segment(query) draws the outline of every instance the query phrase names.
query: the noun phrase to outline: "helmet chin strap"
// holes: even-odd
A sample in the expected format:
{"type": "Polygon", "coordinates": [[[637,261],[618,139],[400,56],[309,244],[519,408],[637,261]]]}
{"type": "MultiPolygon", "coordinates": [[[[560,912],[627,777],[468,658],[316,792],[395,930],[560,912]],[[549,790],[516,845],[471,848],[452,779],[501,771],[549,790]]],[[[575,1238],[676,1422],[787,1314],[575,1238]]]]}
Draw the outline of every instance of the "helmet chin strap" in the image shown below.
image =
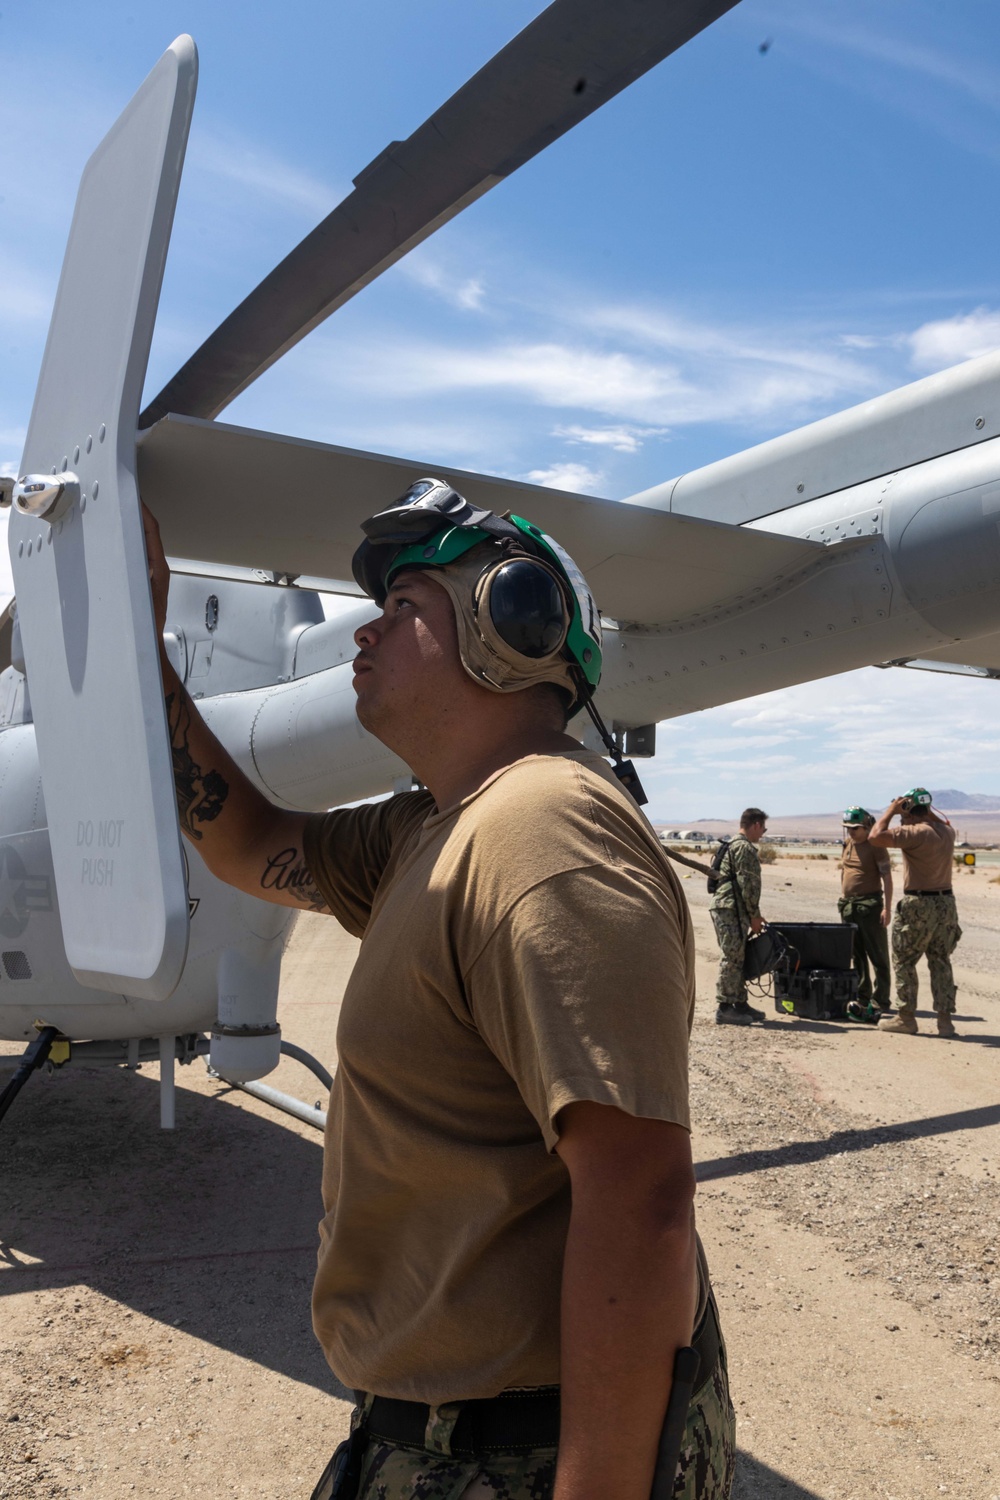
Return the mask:
{"type": "Polygon", "coordinates": [[[624,758],[590,697],[585,700],[584,706],[613,761],[614,774],[639,806],[644,805],[648,800],[632,761],[624,758]]]}

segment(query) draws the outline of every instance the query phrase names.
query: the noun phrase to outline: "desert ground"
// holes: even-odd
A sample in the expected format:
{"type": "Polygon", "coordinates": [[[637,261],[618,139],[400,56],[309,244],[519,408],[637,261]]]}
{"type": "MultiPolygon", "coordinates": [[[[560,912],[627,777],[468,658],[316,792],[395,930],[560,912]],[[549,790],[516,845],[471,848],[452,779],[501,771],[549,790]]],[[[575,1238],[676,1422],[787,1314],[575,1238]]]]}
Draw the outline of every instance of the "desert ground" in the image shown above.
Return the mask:
{"type": "MultiPolygon", "coordinates": [[[[808,1023],[775,1016],[753,1030],[714,1026],[714,945],[702,879],[685,879],[697,929],[699,997],[691,1057],[699,1224],[712,1266],[729,1348],[739,1441],[738,1500],[924,1500],[1000,1498],[1000,1097],[1000,886],[987,866],[956,882],[964,937],[957,954],[959,1040],[935,1036],[924,975],[919,1037],[892,1036],[844,1023],[808,1023]]],[[[210,1079],[199,1062],[179,1072],[177,1131],[158,1130],[157,1072],[60,1070],[31,1079],[0,1131],[0,1497],[252,1496],[260,1500],[304,1500],[345,1426],[349,1405],[311,1340],[308,1299],[319,1215],[320,1133],[210,1079]]],[[[285,963],[280,1014],[285,1035],[332,1065],[338,1002],[356,947],[328,918],[302,917],[285,963]]],[[[834,920],[837,877],[833,859],[782,858],[765,870],[764,915],[800,920],[834,920]]],[[[299,1064],[286,1060],[271,1081],[313,1104],[320,1088],[299,1064]]]]}

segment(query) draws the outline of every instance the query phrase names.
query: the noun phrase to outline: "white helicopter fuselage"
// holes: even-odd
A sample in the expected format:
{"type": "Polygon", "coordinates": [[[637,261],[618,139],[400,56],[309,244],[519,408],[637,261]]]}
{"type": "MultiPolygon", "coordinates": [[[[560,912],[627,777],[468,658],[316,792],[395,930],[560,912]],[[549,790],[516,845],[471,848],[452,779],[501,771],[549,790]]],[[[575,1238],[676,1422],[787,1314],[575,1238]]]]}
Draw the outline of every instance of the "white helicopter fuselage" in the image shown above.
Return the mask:
{"type": "MultiPolygon", "coordinates": [[[[192,850],[188,856],[191,921],[188,954],[181,981],[167,1002],[154,1002],[85,987],[74,976],[65,955],[32,725],[19,725],[0,731],[0,967],[0,1037],[9,1040],[30,1039],[38,1024],[56,1026],[63,1035],[78,1040],[119,1040],[209,1031],[220,1015],[220,997],[226,993],[226,977],[238,967],[245,1019],[266,1025],[275,1021],[278,967],[294,913],[289,909],[249,897],[215,879],[192,850]]],[[[79,830],[82,868],[96,884],[113,886],[115,878],[115,829],[94,829],[85,824],[79,830]]]]}
{"type": "MultiPolygon", "coordinates": [[[[408,769],[357,724],[351,676],[354,630],[373,608],[362,600],[328,621],[317,590],[295,586],[294,577],[347,578],[360,525],[427,470],[409,461],[231,427],[215,419],[272,361],[434,228],[727,8],[728,0],[691,10],[645,2],[637,28],[624,28],[606,0],[559,0],[488,66],[518,107],[482,114],[477,86],[463,89],[405,142],[395,142],[356,178],[354,190],[226,320],[142,414],[139,407],[198,73],[193,40],[181,36],[163,55],[84,170],[17,484],[0,488],[12,510],[9,544],[20,618],[0,688],[0,1038],[29,1039],[38,1025],[93,1042],[212,1033],[212,1066],[236,1081],[262,1077],[278,1062],[277,991],[290,910],[222,886],[180,842],[138,500],[140,486],[173,556],[201,560],[174,570],[166,648],[204,717],[251,779],[278,805],[315,811],[408,785],[408,769]],[[473,130],[483,151],[452,151],[473,130]],[[558,59],[567,88],[553,89],[552,57],[558,59]]],[[[476,506],[524,514],[573,553],[607,619],[599,706],[631,754],[650,753],[655,722],[860,666],[923,658],[1000,672],[1000,356],[987,356],[652,489],[621,504],[433,465],[476,506]]]]}
{"type": "MultiPolygon", "coordinates": [[[[622,730],[886,659],[924,655],[1000,632],[1000,439],[991,439],[745,523],[762,530],[828,542],[818,558],[754,596],[719,601],[712,609],[652,627],[607,622],[600,708],[622,730]]],[[[174,577],[166,637],[169,651],[208,723],[254,782],[279,806],[315,810],[387,792],[408,773],[401,760],[362,729],[356,718],[351,665],[354,629],[374,611],[363,599],[327,621],[318,593],[286,586],[179,573],[174,577]]],[[[274,1020],[279,955],[291,923],[287,909],[233,890],[214,878],[188,845],[191,944],[181,983],[167,1001],[144,1001],[85,987],[74,978],[63,952],[39,769],[22,662],[2,675],[0,743],[0,1037],[27,1038],[39,1020],[75,1037],[112,1038],[204,1031],[219,1020],[226,965],[242,964],[244,990],[258,988],[254,1016],[274,1020]]],[[[84,878],[109,886],[115,879],[115,825],[81,824],[76,831],[84,878]]]]}

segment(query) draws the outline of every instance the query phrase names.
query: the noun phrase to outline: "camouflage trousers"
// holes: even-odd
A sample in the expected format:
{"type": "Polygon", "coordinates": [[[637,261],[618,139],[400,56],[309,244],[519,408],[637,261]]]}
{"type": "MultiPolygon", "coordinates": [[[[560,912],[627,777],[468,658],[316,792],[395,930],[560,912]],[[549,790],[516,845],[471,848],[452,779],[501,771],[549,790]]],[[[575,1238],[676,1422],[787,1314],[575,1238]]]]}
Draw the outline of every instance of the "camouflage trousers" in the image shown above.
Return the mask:
{"type": "MultiPolygon", "coordinates": [[[[364,1448],[358,1489],[349,1491],[322,1478],[313,1495],[313,1500],[427,1500],[552,1500],[558,1449],[546,1447],[519,1453],[495,1453],[472,1458],[450,1456],[450,1437],[458,1415],[458,1406],[432,1408],[424,1449],[413,1449],[372,1437],[364,1448]]],[[[714,1371],[692,1398],[671,1500],[729,1500],[735,1464],[735,1419],[730,1399],[724,1350],[714,1371]]],[[[355,1410],[351,1425],[356,1429],[362,1422],[371,1397],[355,1410]]]]}
{"type": "Polygon", "coordinates": [[[718,1003],[723,1005],[747,1000],[743,969],[746,940],[746,932],[735,910],[731,908],[711,908],[710,913],[721,951],[721,955],[716,994],[718,1003]]]}
{"type": "Polygon", "coordinates": [[[888,932],[881,922],[883,903],[881,895],[868,897],[841,897],[837,905],[843,923],[854,925],[853,948],[854,967],[859,976],[858,1000],[865,1003],[873,1000],[878,1009],[888,1009],[890,1005],[891,985],[888,932]],[[869,960],[875,977],[873,989],[869,960]]]}
{"type": "Polygon", "coordinates": [[[914,1013],[917,1004],[918,984],[916,965],[919,958],[926,955],[929,970],[934,1010],[940,1012],[954,1012],[956,991],[950,957],[961,937],[954,895],[949,893],[917,896],[904,896],[897,902],[895,918],[892,927],[892,952],[895,975],[897,1007],[900,1011],[914,1013]]]}

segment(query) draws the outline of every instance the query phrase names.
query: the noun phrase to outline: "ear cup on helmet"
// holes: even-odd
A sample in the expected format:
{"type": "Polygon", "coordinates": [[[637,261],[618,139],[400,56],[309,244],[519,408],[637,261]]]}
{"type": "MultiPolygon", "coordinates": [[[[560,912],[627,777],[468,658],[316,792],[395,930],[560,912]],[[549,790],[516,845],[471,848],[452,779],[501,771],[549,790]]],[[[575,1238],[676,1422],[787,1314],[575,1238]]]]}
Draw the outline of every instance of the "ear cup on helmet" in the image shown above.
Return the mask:
{"type": "Polygon", "coordinates": [[[537,560],[521,557],[506,560],[484,572],[476,593],[476,613],[481,630],[489,622],[495,635],[511,651],[530,660],[538,660],[555,655],[564,645],[569,625],[569,615],[563,590],[554,572],[537,560]]]}

